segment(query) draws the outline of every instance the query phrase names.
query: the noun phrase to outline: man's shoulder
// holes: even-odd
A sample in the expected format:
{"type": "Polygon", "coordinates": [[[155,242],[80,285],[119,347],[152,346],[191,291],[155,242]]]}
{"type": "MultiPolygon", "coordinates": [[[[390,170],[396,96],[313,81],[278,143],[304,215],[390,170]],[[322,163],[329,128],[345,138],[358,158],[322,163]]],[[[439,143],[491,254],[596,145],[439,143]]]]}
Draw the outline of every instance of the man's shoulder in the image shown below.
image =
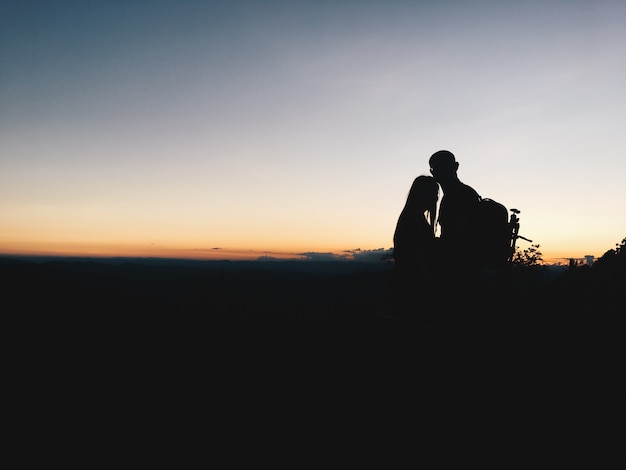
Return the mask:
{"type": "Polygon", "coordinates": [[[469,200],[474,200],[477,202],[479,202],[481,198],[477,191],[469,185],[461,182],[454,188],[453,192],[457,197],[469,200]]]}
{"type": "Polygon", "coordinates": [[[466,184],[463,184],[464,187],[467,192],[467,194],[473,196],[478,202],[481,198],[477,191],[472,187],[466,184]]]}

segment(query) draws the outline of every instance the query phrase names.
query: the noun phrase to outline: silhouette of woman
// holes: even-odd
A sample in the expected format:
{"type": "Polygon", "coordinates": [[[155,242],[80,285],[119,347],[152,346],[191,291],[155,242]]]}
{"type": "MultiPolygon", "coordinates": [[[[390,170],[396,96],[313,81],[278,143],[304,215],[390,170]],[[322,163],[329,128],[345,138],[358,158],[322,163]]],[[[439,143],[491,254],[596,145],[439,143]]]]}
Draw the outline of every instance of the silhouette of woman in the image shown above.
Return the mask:
{"type": "Polygon", "coordinates": [[[438,199],[439,185],[432,176],[421,175],[415,178],[410,189],[403,209],[398,219],[393,239],[394,245],[393,253],[394,261],[394,298],[396,305],[396,314],[402,316],[415,306],[416,294],[420,291],[426,295],[430,284],[434,282],[433,277],[437,255],[436,248],[436,240],[434,231],[436,216],[436,207],[438,199]]]}

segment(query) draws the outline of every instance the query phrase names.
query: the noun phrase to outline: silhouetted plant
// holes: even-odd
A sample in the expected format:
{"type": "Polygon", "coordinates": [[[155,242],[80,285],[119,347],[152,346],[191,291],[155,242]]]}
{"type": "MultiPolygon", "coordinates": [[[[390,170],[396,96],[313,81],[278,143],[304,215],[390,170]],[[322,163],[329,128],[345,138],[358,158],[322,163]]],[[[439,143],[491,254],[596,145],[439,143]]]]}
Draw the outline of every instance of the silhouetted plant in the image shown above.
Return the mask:
{"type": "Polygon", "coordinates": [[[527,267],[538,266],[542,265],[543,261],[542,254],[539,250],[540,246],[539,244],[532,244],[531,246],[523,250],[516,246],[516,250],[512,258],[512,264],[515,266],[522,266],[527,267]]]}
{"type": "Polygon", "coordinates": [[[604,253],[593,265],[598,269],[614,272],[624,272],[626,268],[626,236],[621,242],[617,244],[615,249],[611,249],[604,253]]]}

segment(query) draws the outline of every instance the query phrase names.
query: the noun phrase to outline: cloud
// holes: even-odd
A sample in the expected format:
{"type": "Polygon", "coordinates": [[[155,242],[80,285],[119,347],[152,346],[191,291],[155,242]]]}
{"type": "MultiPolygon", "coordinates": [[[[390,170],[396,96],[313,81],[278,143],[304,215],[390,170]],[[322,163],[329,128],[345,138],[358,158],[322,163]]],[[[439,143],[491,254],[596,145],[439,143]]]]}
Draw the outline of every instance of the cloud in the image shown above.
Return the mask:
{"type": "Polygon", "coordinates": [[[382,261],[388,257],[392,254],[393,250],[392,248],[387,249],[381,248],[369,250],[362,250],[358,248],[354,250],[346,250],[345,252],[351,254],[354,261],[367,262],[377,262],[382,261]]]}
{"type": "Polygon", "coordinates": [[[303,253],[299,253],[300,256],[303,256],[306,261],[345,261],[349,259],[347,256],[333,253],[331,252],[307,252],[303,253]]]}
{"type": "Polygon", "coordinates": [[[372,263],[381,262],[391,258],[393,248],[386,249],[382,248],[367,250],[358,248],[350,250],[344,250],[340,253],[326,252],[314,252],[314,251],[298,253],[291,257],[277,257],[268,255],[264,255],[257,258],[258,261],[294,260],[319,262],[324,261],[354,261],[372,263]]]}

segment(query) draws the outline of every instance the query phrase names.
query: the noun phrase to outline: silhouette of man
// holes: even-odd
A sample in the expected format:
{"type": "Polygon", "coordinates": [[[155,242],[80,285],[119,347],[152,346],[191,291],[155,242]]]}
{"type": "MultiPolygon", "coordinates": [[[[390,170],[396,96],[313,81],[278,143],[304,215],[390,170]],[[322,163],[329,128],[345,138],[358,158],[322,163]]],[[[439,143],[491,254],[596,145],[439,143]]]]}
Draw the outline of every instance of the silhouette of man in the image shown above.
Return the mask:
{"type": "MultiPolygon", "coordinates": [[[[471,225],[472,219],[481,199],[480,195],[470,186],[460,181],[457,172],[459,165],[452,152],[445,150],[441,150],[434,153],[429,160],[430,172],[442,188],[443,194],[440,205],[438,221],[441,230],[439,236],[441,244],[442,260],[447,266],[463,266],[463,248],[472,240],[471,225]]],[[[471,250],[471,246],[466,246],[465,250],[471,250]]]]}

